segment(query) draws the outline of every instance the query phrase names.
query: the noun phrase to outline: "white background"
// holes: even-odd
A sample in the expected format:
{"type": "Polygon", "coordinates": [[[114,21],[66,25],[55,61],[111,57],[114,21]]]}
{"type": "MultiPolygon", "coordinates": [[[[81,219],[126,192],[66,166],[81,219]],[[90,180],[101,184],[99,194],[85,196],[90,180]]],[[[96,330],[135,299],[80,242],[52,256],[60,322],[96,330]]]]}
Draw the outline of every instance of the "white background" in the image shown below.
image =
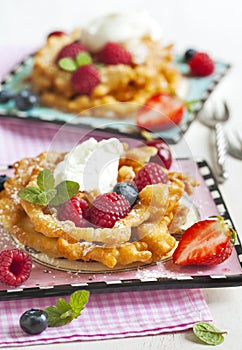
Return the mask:
{"type": "MultiPolygon", "coordinates": [[[[212,57],[232,64],[232,69],[213,95],[211,100],[217,103],[226,99],[231,111],[231,118],[225,130],[235,128],[242,130],[242,22],[242,6],[240,1],[210,0],[197,1],[191,0],[139,0],[115,0],[109,1],[79,0],[0,0],[0,45],[40,46],[49,32],[59,29],[68,31],[87,22],[94,17],[111,12],[140,9],[146,9],[159,22],[163,29],[164,42],[173,42],[177,52],[181,53],[186,49],[192,47],[202,51],[207,51],[212,57]]],[[[210,290],[204,290],[204,294],[214,317],[215,322],[219,328],[228,330],[225,343],[218,348],[223,349],[241,349],[240,341],[242,332],[242,288],[233,288],[210,290]]],[[[185,332],[174,335],[166,335],[109,341],[55,345],[46,347],[36,346],[35,349],[68,349],[71,345],[73,349],[115,349],[119,348],[132,349],[204,349],[205,346],[194,343],[191,332],[185,332]]],[[[229,157],[227,162],[230,178],[220,188],[235,224],[242,237],[242,207],[241,203],[242,185],[242,162],[229,157]]],[[[209,144],[210,132],[196,120],[186,134],[184,139],[188,146],[193,157],[203,156],[213,165],[209,144]]],[[[184,155],[182,145],[178,143],[173,150],[180,155],[184,155]]],[[[205,349],[213,348],[209,346],[205,349]]]]}

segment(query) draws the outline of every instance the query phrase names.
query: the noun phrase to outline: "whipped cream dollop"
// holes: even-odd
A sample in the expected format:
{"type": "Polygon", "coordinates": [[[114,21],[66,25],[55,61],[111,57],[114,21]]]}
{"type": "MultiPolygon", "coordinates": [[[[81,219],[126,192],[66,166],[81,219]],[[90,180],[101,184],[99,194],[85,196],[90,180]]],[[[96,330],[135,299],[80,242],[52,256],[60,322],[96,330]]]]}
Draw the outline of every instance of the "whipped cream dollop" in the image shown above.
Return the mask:
{"type": "Polygon", "coordinates": [[[92,52],[97,52],[109,41],[120,43],[126,43],[132,40],[140,39],[145,36],[149,36],[153,41],[159,41],[162,36],[162,31],[158,22],[154,19],[145,11],[134,12],[111,14],[105,15],[93,20],[84,27],[81,35],[83,44],[92,52]]]}
{"type": "Polygon", "coordinates": [[[99,142],[95,138],[91,138],[73,148],[64,158],[64,160],[57,164],[56,168],[54,170],[55,184],[58,185],[61,181],[69,180],[77,182],[80,187],[80,191],[86,191],[99,190],[100,193],[111,192],[117,181],[119,159],[123,151],[123,147],[120,141],[114,137],[107,140],[103,140],[99,142]]]}

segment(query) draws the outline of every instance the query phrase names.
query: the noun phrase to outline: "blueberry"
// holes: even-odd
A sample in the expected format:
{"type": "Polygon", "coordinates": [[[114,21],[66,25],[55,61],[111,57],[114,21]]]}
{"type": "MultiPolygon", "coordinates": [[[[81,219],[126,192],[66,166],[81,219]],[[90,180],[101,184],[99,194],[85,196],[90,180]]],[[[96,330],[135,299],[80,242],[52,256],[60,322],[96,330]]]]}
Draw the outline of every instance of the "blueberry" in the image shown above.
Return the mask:
{"type": "Polygon", "coordinates": [[[0,103],[6,103],[11,99],[15,96],[14,95],[12,91],[5,89],[6,90],[1,90],[0,93],[0,103]]]}
{"type": "Polygon", "coordinates": [[[196,52],[194,49],[188,49],[185,53],[184,57],[186,62],[187,62],[193,57],[196,52]]]}
{"type": "Polygon", "coordinates": [[[133,206],[138,198],[138,192],[137,188],[133,185],[125,182],[121,182],[116,184],[113,190],[115,192],[118,194],[122,194],[129,202],[131,206],[133,206]]]}
{"type": "Polygon", "coordinates": [[[0,175],[0,193],[4,188],[3,186],[5,182],[8,178],[8,176],[7,175],[0,175]]]}
{"type": "Polygon", "coordinates": [[[38,104],[38,99],[36,95],[30,91],[28,90],[21,90],[15,97],[15,102],[16,108],[22,111],[25,111],[30,109],[34,107],[38,104]]]}
{"type": "Polygon", "coordinates": [[[45,330],[48,326],[48,315],[44,310],[36,309],[30,309],[23,313],[20,318],[19,323],[23,331],[29,334],[39,334],[45,330]]]}

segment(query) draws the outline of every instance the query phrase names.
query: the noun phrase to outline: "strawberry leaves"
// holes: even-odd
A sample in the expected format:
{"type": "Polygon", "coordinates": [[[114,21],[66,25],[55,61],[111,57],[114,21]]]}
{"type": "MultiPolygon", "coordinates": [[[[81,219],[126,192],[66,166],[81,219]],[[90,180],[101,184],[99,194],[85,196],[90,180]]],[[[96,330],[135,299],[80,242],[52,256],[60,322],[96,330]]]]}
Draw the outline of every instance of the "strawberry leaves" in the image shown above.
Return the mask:
{"type": "Polygon", "coordinates": [[[28,186],[22,189],[17,193],[20,198],[32,203],[43,206],[49,205],[57,206],[65,202],[71,198],[78,193],[79,189],[79,183],[72,181],[64,181],[59,184],[55,187],[55,182],[54,177],[52,173],[49,169],[44,169],[38,174],[37,181],[37,187],[32,186],[28,186]]]}

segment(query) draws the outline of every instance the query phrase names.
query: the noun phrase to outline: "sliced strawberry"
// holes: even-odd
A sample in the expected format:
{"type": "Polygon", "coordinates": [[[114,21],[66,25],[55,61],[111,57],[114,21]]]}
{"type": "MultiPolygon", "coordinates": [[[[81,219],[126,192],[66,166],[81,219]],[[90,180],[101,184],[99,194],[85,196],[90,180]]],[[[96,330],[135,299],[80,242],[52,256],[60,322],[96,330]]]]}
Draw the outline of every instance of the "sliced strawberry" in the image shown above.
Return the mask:
{"type": "Polygon", "coordinates": [[[150,98],[140,110],[137,116],[136,122],[139,127],[144,128],[150,130],[160,130],[167,129],[171,128],[180,123],[184,114],[185,108],[185,104],[178,98],[172,95],[166,94],[160,94],[150,98]]]}
{"type": "Polygon", "coordinates": [[[185,231],[173,255],[173,262],[178,265],[217,265],[228,259],[232,252],[236,234],[221,217],[219,217],[197,222],[185,231]]]}

